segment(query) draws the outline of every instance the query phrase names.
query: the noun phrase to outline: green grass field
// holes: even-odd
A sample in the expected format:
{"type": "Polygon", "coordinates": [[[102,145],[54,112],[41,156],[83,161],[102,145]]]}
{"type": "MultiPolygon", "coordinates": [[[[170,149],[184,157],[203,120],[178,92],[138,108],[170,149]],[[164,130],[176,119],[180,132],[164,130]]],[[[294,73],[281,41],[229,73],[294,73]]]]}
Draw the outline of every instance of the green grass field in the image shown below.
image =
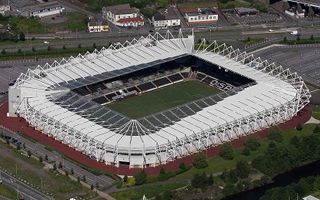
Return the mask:
{"type": "Polygon", "coordinates": [[[318,105],[319,106],[315,106],[317,105],[313,106],[313,117],[319,120],[320,120],[320,106],[318,105]]]}
{"type": "Polygon", "coordinates": [[[17,195],[18,197],[16,190],[15,190],[12,188],[6,185],[2,184],[0,186],[0,197],[5,197],[7,199],[17,199],[17,195]]]}
{"type": "Polygon", "coordinates": [[[128,190],[117,192],[112,193],[111,196],[112,196],[118,200],[140,199],[144,196],[142,195],[146,195],[147,198],[150,198],[156,196],[156,195],[166,191],[170,191],[179,188],[183,187],[188,184],[186,183],[170,183],[162,184],[164,183],[160,183],[156,184],[150,185],[145,185],[138,187],[133,190],[128,190]]]}
{"type": "Polygon", "coordinates": [[[138,118],[146,116],[155,113],[180,105],[202,98],[211,95],[218,93],[220,90],[214,88],[204,84],[197,81],[188,81],[171,85],[166,87],[142,94],[142,95],[115,102],[107,105],[111,109],[121,113],[129,117],[134,118],[138,118]]]}

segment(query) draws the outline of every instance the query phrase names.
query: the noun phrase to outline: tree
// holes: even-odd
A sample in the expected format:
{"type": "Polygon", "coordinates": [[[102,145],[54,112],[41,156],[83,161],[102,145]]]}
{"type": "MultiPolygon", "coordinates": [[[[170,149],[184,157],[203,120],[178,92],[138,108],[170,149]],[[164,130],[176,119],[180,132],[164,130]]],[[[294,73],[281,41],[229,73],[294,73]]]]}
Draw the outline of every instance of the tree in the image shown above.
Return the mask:
{"type": "Polygon", "coordinates": [[[63,167],[61,162],[59,162],[58,167],[59,169],[63,169],[61,168],[63,167]]]}
{"type": "Polygon", "coordinates": [[[207,185],[209,186],[213,185],[214,181],[213,179],[213,175],[211,173],[207,178],[207,185]]]}
{"type": "Polygon", "coordinates": [[[202,153],[200,153],[196,155],[193,160],[193,164],[195,168],[199,169],[206,168],[208,165],[207,160],[204,154],[202,153]]]}
{"type": "Polygon", "coordinates": [[[310,40],[314,40],[314,35],[311,35],[310,38],[310,40]]]}
{"type": "Polygon", "coordinates": [[[127,183],[128,179],[128,176],[126,174],[123,179],[123,182],[127,183]]]}
{"type": "Polygon", "coordinates": [[[223,158],[227,160],[232,160],[234,158],[234,154],[233,149],[231,145],[232,144],[226,143],[222,145],[221,144],[220,152],[219,150],[219,155],[223,158]]]}
{"type": "Polygon", "coordinates": [[[238,177],[244,179],[242,178],[247,178],[249,176],[250,170],[250,166],[246,161],[242,160],[241,160],[237,162],[236,167],[236,172],[238,177]]]}
{"type": "Polygon", "coordinates": [[[287,40],[287,38],[286,35],[283,39],[283,43],[284,41],[286,44],[287,40]]]}
{"type": "Polygon", "coordinates": [[[205,188],[203,187],[207,186],[207,177],[204,171],[201,175],[197,174],[194,175],[191,181],[191,185],[195,188],[205,188]]]}
{"type": "Polygon", "coordinates": [[[140,185],[144,184],[147,180],[147,174],[143,171],[140,172],[136,175],[134,176],[136,184],[136,185],[140,185]]]}
{"type": "Polygon", "coordinates": [[[22,31],[21,33],[20,31],[19,38],[21,41],[25,41],[25,35],[22,31]]]}
{"type": "Polygon", "coordinates": [[[249,156],[250,154],[250,149],[247,147],[246,147],[242,150],[242,154],[246,156],[249,156]]]}
{"type": "Polygon", "coordinates": [[[187,167],[184,162],[181,162],[179,166],[179,168],[182,172],[183,171],[187,170],[187,167]]]}
{"type": "Polygon", "coordinates": [[[303,129],[303,125],[302,124],[298,124],[296,127],[296,130],[301,131],[303,129]]]}
{"type": "Polygon", "coordinates": [[[21,146],[19,142],[16,147],[18,151],[21,149],[21,146]]]}
{"type": "Polygon", "coordinates": [[[244,144],[246,148],[247,147],[249,150],[253,151],[257,150],[260,146],[260,144],[257,138],[257,137],[250,136],[252,137],[248,137],[248,138],[245,142],[244,144]]]}
{"type": "Polygon", "coordinates": [[[279,128],[275,127],[273,128],[271,128],[270,132],[269,130],[268,139],[270,140],[278,142],[282,142],[283,138],[283,137],[279,128]]]}
{"type": "Polygon", "coordinates": [[[313,133],[320,133],[320,125],[316,125],[313,131],[313,133]]]}
{"type": "Polygon", "coordinates": [[[292,145],[296,147],[297,149],[299,147],[301,143],[300,138],[299,138],[296,136],[295,136],[291,138],[290,143],[292,145]]]}
{"type": "Polygon", "coordinates": [[[27,152],[28,157],[31,157],[31,151],[29,149],[27,152]]]}
{"type": "Polygon", "coordinates": [[[236,192],[236,189],[234,184],[228,184],[230,183],[226,184],[226,185],[223,189],[223,194],[227,196],[232,194],[236,192]]]}
{"type": "Polygon", "coordinates": [[[130,186],[134,186],[136,183],[135,178],[133,177],[129,177],[131,178],[128,178],[127,184],[130,188],[130,186]]]}

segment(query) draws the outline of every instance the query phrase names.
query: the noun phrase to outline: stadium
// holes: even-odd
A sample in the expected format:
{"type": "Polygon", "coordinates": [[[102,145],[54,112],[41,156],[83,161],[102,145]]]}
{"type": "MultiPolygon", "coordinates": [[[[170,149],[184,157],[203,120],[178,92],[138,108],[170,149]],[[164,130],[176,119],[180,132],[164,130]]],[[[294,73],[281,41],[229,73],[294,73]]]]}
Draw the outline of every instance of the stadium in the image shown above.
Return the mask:
{"type": "Polygon", "coordinates": [[[20,117],[27,121],[30,126],[97,161],[109,166],[132,168],[136,169],[159,166],[196,153],[218,145],[290,120],[309,103],[310,93],[301,77],[279,66],[223,44],[219,45],[216,41],[208,45],[204,39],[199,45],[194,43],[194,34],[184,37],[181,30],[176,38],[169,31],[164,35],[157,33],[122,43],[118,43],[84,55],[80,55],[35,68],[21,75],[9,88],[8,117],[20,117]]]}

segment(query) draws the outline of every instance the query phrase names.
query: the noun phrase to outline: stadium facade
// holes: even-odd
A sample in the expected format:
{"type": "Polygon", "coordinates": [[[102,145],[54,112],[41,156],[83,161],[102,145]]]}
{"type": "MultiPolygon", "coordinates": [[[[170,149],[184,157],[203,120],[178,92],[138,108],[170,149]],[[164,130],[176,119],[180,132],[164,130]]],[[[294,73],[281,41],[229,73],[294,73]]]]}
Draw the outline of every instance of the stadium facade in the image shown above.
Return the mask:
{"type": "Polygon", "coordinates": [[[181,32],[175,39],[168,31],[164,36],[158,33],[123,43],[75,57],[40,66],[21,75],[9,88],[9,108],[8,117],[20,116],[36,129],[87,155],[93,159],[103,162],[108,165],[120,166],[127,166],[131,168],[140,168],[156,166],[241,137],[289,120],[309,103],[310,95],[309,91],[301,77],[287,69],[225,45],[216,43],[206,44],[204,39],[201,44],[194,45],[194,34],[184,37],[181,32]],[[222,93],[210,96],[151,115],[137,119],[132,119],[105,106],[109,102],[176,83],[190,77],[203,80],[207,77],[211,77],[208,84],[221,89],[222,93]],[[148,87],[149,79],[153,79],[152,86],[148,87]],[[165,76],[166,82],[156,80],[165,76]]]}

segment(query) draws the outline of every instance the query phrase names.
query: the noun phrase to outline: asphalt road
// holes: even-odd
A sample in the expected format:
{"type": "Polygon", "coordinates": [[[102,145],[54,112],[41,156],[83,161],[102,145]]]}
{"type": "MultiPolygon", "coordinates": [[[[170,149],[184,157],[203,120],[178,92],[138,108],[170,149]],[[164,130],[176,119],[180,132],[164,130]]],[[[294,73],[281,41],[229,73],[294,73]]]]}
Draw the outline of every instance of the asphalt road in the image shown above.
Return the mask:
{"type": "Polygon", "coordinates": [[[49,197],[36,190],[20,181],[19,180],[0,170],[0,178],[1,178],[3,182],[2,184],[5,184],[12,188],[13,188],[17,191],[24,200],[46,200],[53,199],[49,197]]]}
{"type": "MultiPolygon", "coordinates": [[[[94,43],[100,46],[106,46],[110,43],[130,41],[135,37],[139,39],[142,35],[145,36],[149,34],[149,32],[130,31],[132,32],[120,33],[77,33],[73,33],[66,35],[62,35],[58,36],[54,34],[29,35],[28,38],[35,37],[41,39],[50,40],[50,44],[44,44],[43,42],[35,41],[32,44],[19,42],[17,43],[5,43],[1,44],[1,49],[6,49],[6,51],[17,52],[18,48],[24,51],[31,51],[33,46],[36,50],[43,49],[47,49],[49,45],[53,48],[57,48],[61,49],[64,45],[68,48],[76,48],[80,43],[83,47],[88,46],[92,47],[93,43],[94,43]]],[[[228,30],[219,30],[213,29],[210,31],[207,29],[194,29],[196,39],[205,38],[210,41],[217,40],[217,41],[232,40],[240,40],[245,39],[248,37],[271,38],[282,38],[290,35],[290,30],[296,30],[297,28],[292,27],[289,29],[286,28],[276,29],[272,32],[269,32],[269,29],[265,27],[259,27],[257,28],[253,27],[249,28],[241,27],[233,27],[228,30]]],[[[320,28],[305,28],[298,31],[302,36],[319,35],[320,33],[320,28]]],[[[191,30],[183,30],[184,35],[191,34],[191,30]]],[[[173,35],[177,35],[177,30],[172,30],[173,35]]],[[[163,30],[162,33],[166,33],[163,30]]]]}
{"type": "Polygon", "coordinates": [[[107,176],[103,175],[96,175],[82,168],[66,159],[65,159],[58,153],[54,151],[50,151],[45,148],[45,146],[39,143],[35,143],[32,141],[13,132],[11,132],[7,130],[0,127],[0,131],[3,130],[4,135],[6,135],[16,139],[20,142],[25,144],[27,150],[30,150],[32,154],[38,156],[42,156],[44,159],[46,154],[48,158],[48,162],[54,163],[54,161],[58,167],[59,162],[61,162],[63,166],[62,170],[68,170],[70,174],[70,172],[72,168],[74,172],[73,176],[78,177],[78,175],[81,179],[83,175],[84,176],[86,177],[86,183],[91,184],[95,186],[98,182],[100,188],[107,188],[111,186],[114,181],[114,180],[107,176]]]}

